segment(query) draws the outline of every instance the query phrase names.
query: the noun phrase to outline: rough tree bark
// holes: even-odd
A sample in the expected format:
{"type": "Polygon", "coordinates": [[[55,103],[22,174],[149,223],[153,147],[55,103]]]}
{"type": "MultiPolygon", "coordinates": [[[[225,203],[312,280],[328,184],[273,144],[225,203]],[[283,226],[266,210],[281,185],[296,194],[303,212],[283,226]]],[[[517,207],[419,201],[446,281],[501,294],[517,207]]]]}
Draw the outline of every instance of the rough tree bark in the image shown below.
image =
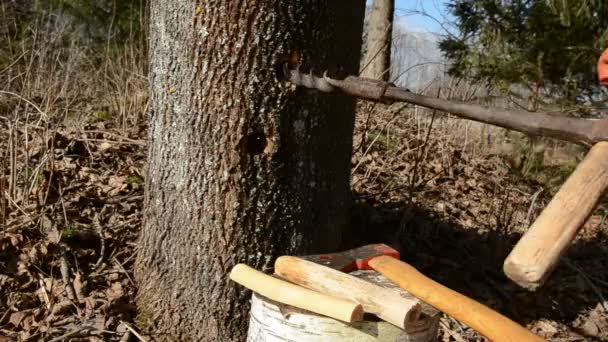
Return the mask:
{"type": "Polygon", "coordinates": [[[236,1],[152,0],[151,5],[150,67],[151,97],[148,168],[146,181],[145,216],[135,266],[139,290],[137,296],[140,325],[153,329],[158,339],[186,341],[242,341],[246,333],[249,292],[229,281],[228,274],[234,264],[242,262],[261,270],[267,270],[277,256],[284,254],[317,253],[338,248],[348,220],[350,159],[355,101],[342,94],[323,94],[303,88],[295,89],[280,77],[280,65],[294,48],[302,52],[304,69],[339,65],[347,73],[358,72],[364,9],[363,0],[302,1],[262,0],[236,1]],[[319,64],[308,66],[310,59],[319,64]]]}
{"type": "Polygon", "coordinates": [[[362,67],[361,76],[384,81],[388,81],[390,76],[391,47],[394,10],[394,0],[374,0],[369,12],[367,22],[367,27],[364,42],[364,55],[361,66],[362,67]]]}

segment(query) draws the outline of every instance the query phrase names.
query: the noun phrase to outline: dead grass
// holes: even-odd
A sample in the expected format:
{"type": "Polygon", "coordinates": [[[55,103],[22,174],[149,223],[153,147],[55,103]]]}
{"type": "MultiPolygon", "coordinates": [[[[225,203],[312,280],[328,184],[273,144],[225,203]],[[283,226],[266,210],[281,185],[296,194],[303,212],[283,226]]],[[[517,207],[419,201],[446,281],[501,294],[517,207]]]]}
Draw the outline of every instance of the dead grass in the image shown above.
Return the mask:
{"type": "Polygon", "coordinates": [[[140,226],[145,154],[145,112],[147,104],[147,83],[142,49],[135,45],[115,49],[111,42],[101,59],[98,51],[75,38],[68,22],[52,14],[39,16],[27,30],[25,39],[16,40],[11,36],[2,37],[9,45],[10,56],[3,56],[10,61],[0,72],[0,148],[2,160],[0,168],[0,337],[11,340],[97,340],[129,341],[135,311],[133,300],[135,289],[131,273],[135,238],[140,226]]]}

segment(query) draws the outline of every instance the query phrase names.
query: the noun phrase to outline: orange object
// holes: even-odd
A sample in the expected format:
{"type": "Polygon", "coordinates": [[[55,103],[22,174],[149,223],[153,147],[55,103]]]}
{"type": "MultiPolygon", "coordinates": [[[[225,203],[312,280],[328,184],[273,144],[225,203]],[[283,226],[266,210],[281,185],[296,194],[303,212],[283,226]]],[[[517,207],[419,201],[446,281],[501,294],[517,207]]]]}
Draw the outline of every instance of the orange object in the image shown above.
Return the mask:
{"type": "Polygon", "coordinates": [[[598,74],[598,78],[600,82],[601,83],[606,86],[608,86],[608,49],[606,49],[599,58],[597,66],[598,74]]]}
{"type": "Polygon", "coordinates": [[[369,260],[369,266],[416,297],[446,314],[462,322],[494,342],[544,342],[544,339],[532,333],[522,326],[490,308],[433,280],[420,272],[410,265],[393,257],[383,255],[369,260]]]}

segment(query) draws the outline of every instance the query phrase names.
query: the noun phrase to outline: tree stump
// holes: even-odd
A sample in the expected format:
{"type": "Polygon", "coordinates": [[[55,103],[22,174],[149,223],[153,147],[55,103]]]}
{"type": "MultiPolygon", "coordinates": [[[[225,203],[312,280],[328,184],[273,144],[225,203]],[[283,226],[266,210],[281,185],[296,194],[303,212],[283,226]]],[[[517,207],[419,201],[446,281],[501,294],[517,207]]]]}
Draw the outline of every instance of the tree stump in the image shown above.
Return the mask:
{"type": "MultiPolygon", "coordinates": [[[[424,312],[417,320],[413,321],[405,330],[382,320],[371,314],[366,314],[362,322],[350,324],[287,305],[273,301],[254,292],[251,299],[251,307],[247,342],[293,341],[298,342],[316,342],[321,341],[342,342],[403,341],[422,342],[435,341],[437,337],[440,316],[440,312],[425,303],[420,302],[424,312]]],[[[355,271],[350,274],[392,290],[397,291],[403,296],[412,299],[411,295],[375,271],[355,271]]]]}

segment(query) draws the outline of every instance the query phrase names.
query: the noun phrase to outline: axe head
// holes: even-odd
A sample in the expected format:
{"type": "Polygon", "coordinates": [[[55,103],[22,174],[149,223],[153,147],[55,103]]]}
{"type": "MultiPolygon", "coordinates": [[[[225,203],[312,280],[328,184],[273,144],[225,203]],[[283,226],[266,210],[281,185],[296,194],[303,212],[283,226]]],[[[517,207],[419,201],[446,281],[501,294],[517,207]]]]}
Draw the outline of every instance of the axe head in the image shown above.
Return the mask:
{"type": "Polygon", "coordinates": [[[400,255],[398,251],[388,245],[382,244],[371,244],[345,251],[327,254],[322,254],[299,257],[306,260],[307,260],[338,270],[345,272],[350,272],[358,269],[361,270],[371,269],[368,264],[368,261],[377,256],[386,255],[399,259],[400,255]]]}

